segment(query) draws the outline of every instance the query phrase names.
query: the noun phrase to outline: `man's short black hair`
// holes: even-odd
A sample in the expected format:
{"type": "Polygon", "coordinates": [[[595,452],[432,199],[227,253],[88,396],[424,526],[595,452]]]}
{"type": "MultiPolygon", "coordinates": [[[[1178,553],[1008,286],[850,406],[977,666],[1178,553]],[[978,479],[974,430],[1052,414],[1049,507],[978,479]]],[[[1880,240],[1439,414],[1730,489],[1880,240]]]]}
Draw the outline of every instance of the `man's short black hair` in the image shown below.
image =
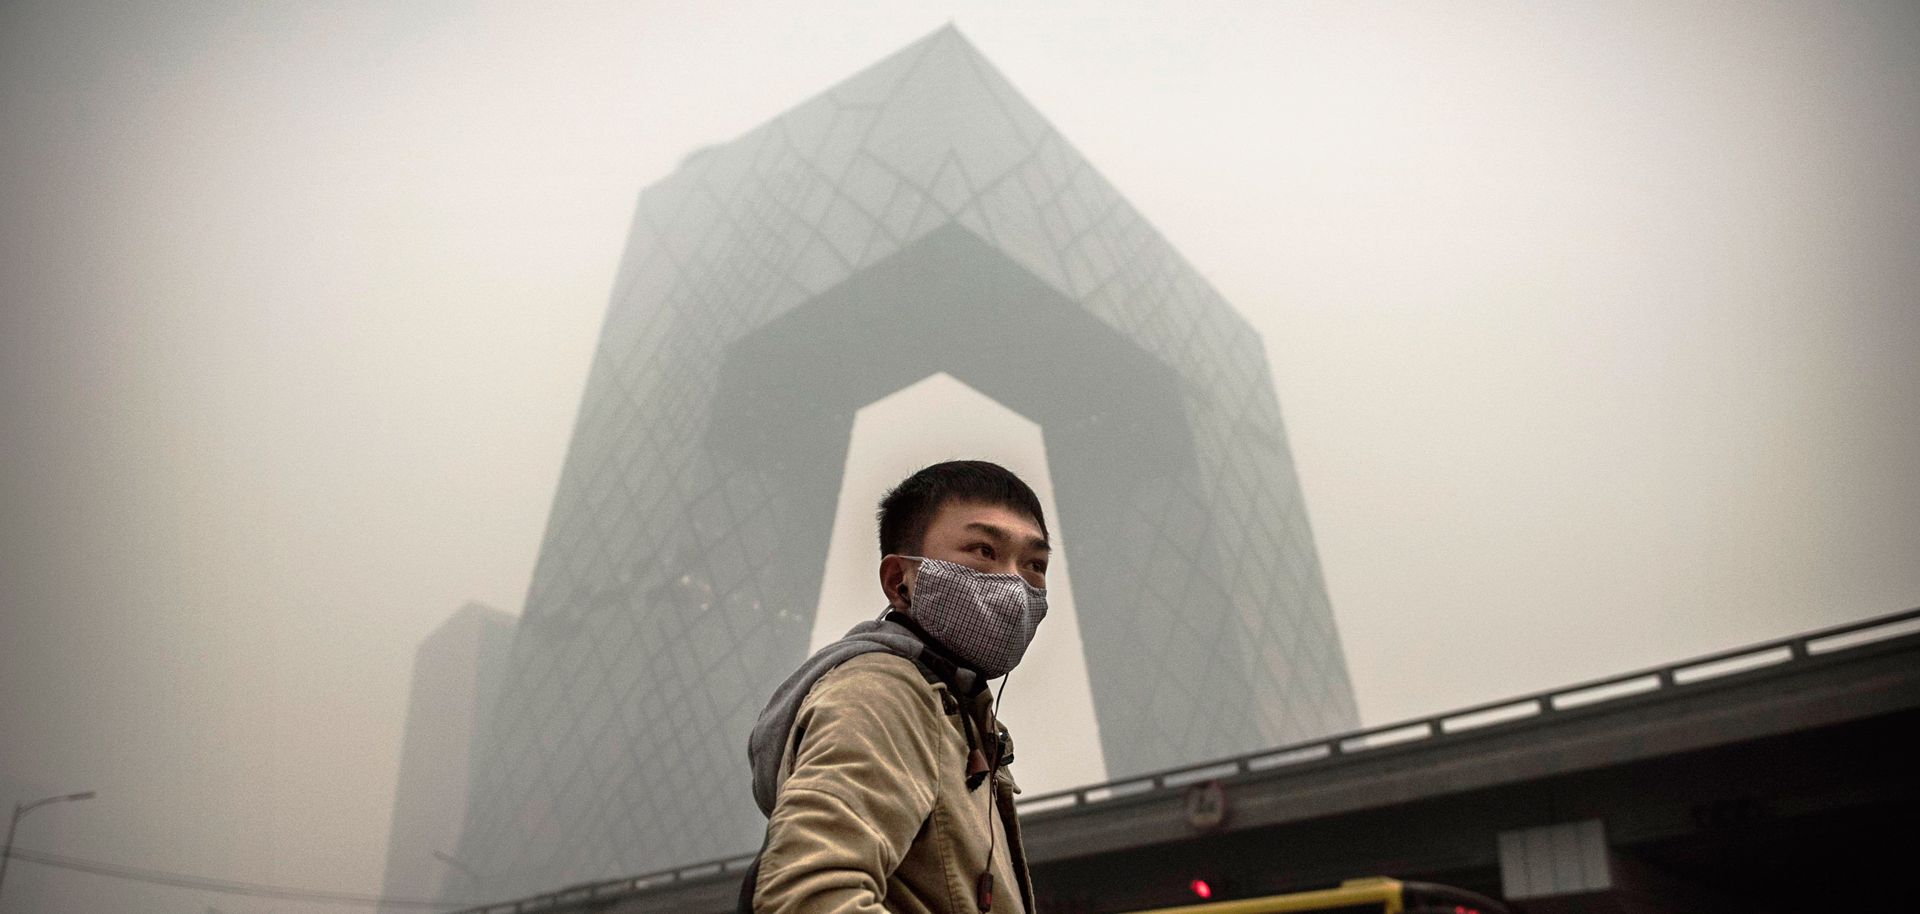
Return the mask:
{"type": "Polygon", "coordinates": [[[891,489],[880,502],[878,517],[880,554],[917,554],[923,547],[924,537],[937,511],[948,502],[982,503],[1004,507],[1030,515],[1044,538],[1048,533],[1040,502],[1032,489],[1008,469],[987,461],[967,460],[938,463],[921,469],[891,489]]]}

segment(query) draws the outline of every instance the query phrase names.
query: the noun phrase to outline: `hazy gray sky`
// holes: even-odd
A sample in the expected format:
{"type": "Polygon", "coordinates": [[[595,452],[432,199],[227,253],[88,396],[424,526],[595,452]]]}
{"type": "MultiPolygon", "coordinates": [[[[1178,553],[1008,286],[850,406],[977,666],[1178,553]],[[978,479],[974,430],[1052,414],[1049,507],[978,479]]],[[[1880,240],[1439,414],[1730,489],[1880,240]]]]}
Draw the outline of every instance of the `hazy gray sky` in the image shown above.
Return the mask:
{"type": "MultiPolygon", "coordinates": [[[[21,791],[100,790],[98,800],[35,812],[21,845],[134,865],[349,891],[378,890],[413,646],[469,597],[519,611],[637,191],[700,146],[734,137],[951,19],[1264,336],[1364,719],[1377,723],[1920,604],[1920,174],[1920,8],[1911,3],[862,3],[569,4],[5,3],[0,19],[0,786],[21,791]]],[[[927,448],[972,447],[1032,464],[1038,437],[939,378],[862,414],[845,504],[865,508],[927,448]],[[910,416],[953,409],[980,444],[929,442],[910,416]]],[[[36,892],[48,912],[302,912],[334,909],[203,896],[15,865],[0,912],[36,892]]],[[[1023,737],[1022,767],[1043,756],[1023,737]]]]}

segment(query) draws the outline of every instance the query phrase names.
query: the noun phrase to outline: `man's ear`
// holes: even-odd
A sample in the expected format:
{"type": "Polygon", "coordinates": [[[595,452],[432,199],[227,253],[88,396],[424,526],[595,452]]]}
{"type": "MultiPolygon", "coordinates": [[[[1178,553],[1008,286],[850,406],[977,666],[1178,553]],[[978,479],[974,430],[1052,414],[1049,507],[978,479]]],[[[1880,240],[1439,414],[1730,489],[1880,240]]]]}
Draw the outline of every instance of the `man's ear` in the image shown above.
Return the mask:
{"type": "Polygon", "coordinates": [[[917,564],[897,554],[890,554],[883,557],[879,567],[879,575],[881,587],[893,609],[904,611],[910,606],[913,583],[917,564]]]}

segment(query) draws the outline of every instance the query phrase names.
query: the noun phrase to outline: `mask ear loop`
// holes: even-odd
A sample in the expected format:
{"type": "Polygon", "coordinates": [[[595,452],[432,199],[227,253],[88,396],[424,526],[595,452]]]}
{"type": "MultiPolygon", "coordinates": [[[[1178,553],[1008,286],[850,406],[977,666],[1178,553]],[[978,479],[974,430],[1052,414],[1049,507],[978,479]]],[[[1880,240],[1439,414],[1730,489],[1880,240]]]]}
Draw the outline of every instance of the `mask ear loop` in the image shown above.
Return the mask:
{"type": "Polygon", "coordinates": [[[904,579],[895,588],[904,605],[897,609],[890,603],[884,607],[877,616],[876,620],[884,619],[888,613],[898,611],[904,613],[911,605],[904,579]]]}

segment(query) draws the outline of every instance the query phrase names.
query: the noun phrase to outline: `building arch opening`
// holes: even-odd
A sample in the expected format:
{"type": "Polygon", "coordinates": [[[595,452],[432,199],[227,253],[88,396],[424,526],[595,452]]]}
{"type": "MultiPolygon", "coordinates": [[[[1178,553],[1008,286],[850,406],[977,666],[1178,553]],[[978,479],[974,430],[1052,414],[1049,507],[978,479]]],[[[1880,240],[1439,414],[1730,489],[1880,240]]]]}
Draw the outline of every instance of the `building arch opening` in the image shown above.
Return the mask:
{"type": "Polygon", "coordinates": [[[1056,504],[1040,426],[945,373],[937,373],[864,407],[856,412],[808,650],[815,650],[880,612],[884,601],[874,576],[877,553],[874,511],[884,491],[922,466],[950,459],[986,459],[1007,467],[1027,481],[1041,500],[1056,550],[1048,571],[1048,615],[1005,695],[1000,712],[1014,733],[1020,760],[1016,773],[1024,793],[1044,792],[1108,780],[1071,583],[1070,530],[1064,528],[1056,504]]]}

